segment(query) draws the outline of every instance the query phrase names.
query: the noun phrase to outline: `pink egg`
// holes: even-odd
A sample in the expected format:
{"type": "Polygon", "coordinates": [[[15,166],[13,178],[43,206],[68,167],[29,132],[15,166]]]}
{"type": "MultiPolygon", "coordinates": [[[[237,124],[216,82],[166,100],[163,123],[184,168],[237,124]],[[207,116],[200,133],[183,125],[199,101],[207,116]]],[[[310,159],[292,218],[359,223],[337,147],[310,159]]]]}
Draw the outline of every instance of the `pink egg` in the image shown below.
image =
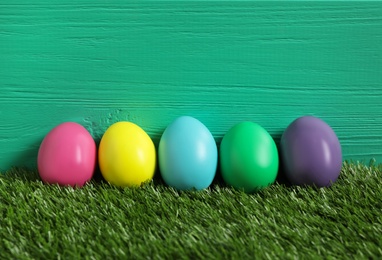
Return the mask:
{"type": "Polygon", "coordinates": [[[96,161],[96,144],[89,132],[81,125],[73,122],[66,122],[57,126],[49,132],[41,143],[38,154],[38,168],[41,179],[46,183],[53,184],[57,184],[65,186],[82,186],[92,178],[95,169],[96,161]]]}

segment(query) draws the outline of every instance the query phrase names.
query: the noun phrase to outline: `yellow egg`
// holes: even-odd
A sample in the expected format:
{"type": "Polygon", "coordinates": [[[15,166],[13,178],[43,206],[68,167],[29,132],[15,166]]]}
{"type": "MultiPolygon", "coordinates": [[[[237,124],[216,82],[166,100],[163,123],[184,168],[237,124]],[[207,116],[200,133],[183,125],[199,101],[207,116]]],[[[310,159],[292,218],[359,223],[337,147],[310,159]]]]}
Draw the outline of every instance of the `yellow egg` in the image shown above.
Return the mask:
{"type": "Polygon", "coordinates": [[[156,154],[155,147],[151,139],[145,131],[134,123],[128,122],[119,122],[112,125],[107,129],[102,138],[100,143],[98,155],[99,155],[99,164],[101,172],[106,181],[114,185],[122,187],[130,186],[140,186],[142,183],[152,179],[154,175],[156,164],[156,154]]]}

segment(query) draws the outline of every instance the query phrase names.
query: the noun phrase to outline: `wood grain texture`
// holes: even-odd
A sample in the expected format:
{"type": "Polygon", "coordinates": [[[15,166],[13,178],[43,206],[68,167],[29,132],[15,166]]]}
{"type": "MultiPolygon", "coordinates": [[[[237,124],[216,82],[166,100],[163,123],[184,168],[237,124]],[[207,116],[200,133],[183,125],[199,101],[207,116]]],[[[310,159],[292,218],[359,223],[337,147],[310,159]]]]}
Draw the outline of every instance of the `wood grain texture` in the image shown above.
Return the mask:
{"type": "Polygon", "coordinates": [[[323,118],[337,133],[341,142],[345,159],[369,161],[372,157],[381,162],[382,158],[382,43],[382,2],[223,2],[187,2],[129,3],[125,1],[108,1],[104,4],[86,0],[62,1],[58,4],[47,4],[48,1],[17,1],[0,2],[0,170],[16,165],[34,167],[39,145],[47,132],[62,121],[74,121],[82,123],[98,141],[109,125],[120,120],[129,120],[141,126],[157,143],[165,127],[179,115],[191,115],[202,121],[211,131],[218,143],[226,131],[234,124],[244,120],[251,120],[264,126],[277,141],[288,124],[297,117],[308,114],[323,118]]]}

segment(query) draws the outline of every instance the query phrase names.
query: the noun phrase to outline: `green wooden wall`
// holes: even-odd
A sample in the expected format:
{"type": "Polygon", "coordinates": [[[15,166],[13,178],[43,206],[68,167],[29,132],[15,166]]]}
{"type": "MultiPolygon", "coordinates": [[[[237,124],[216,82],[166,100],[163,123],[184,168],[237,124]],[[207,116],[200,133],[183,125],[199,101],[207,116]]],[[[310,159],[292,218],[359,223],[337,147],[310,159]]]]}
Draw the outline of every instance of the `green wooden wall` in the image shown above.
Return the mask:
{"type": "Polygon", "coordinates": [[[109,125],[120,120],[128,120],[136,123],[149,133],[157,144],[164,129],[178,115],[192,115],[207,125],[218,143],[226,131],[234,124],[244,120],[251,120],[264,126],[277,141],[288,124],[297,117],[308,114],[321,117],[332,126],[340,138],[345,159],[368,161],[373,158],[382,162],[382,2],[201,2],[171,2],[131,3],[127,1],[50,1],[16,0],[0,2],[0,169],[5,170],[12,166],[25,166],[34,167],[39,145],[45,135],[51,128],[64,121],[75,121],[84,125],[98,141],[109,125]]]}

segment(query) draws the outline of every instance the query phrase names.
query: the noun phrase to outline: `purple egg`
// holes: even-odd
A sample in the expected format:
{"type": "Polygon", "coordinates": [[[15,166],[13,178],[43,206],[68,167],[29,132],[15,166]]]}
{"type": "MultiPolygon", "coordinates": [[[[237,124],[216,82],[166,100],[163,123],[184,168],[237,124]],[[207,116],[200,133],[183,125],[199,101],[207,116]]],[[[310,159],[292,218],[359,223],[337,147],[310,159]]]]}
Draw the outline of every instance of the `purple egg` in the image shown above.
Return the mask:
{"type": "Polygon", "coordinates": [[[330,126],[320,119],[312,116],[305,116],[297,119],[289,125],[281,137],[280,150],[284,171],[286,176],[293,185],[315,185],[318,187],[324,187],[329,186],[336,181],[340,173],[342,165],[342,155],[341,146],[338,138],[330,126]]]}

